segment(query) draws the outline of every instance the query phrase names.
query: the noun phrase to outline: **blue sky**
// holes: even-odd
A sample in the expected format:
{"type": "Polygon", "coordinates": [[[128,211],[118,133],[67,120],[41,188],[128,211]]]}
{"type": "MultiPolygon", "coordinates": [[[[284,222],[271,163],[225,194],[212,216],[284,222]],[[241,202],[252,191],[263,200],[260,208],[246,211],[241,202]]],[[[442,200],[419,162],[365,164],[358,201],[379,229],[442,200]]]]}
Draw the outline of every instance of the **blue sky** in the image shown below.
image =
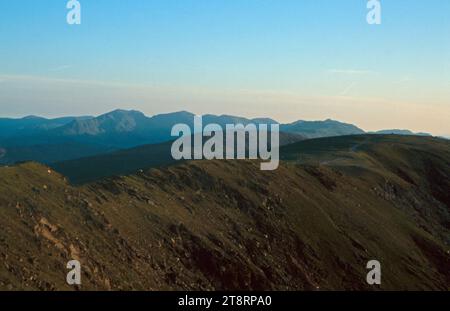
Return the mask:
{"type": "Polygon", "coordinates": [[[365,0],[132,0],[79,0],[82,8],[82,25],[71,26],[66,23],[66,0],[5,0],[0,2],[0,105],[3,116],[19,116],[31,114],[54,116],[69,114],[98,114],[114,108],[135,108],[150,114],[179,110],[188,110],[198,113],[228,113],[249,116],[269,116],[285,121],[332,118],[354,123],[368,130],[391,127],[433,132],[437,134],[450,134],[450,0],[382,0],[382,24],[375,26],[366,24],[367,9],[365,0]]]}

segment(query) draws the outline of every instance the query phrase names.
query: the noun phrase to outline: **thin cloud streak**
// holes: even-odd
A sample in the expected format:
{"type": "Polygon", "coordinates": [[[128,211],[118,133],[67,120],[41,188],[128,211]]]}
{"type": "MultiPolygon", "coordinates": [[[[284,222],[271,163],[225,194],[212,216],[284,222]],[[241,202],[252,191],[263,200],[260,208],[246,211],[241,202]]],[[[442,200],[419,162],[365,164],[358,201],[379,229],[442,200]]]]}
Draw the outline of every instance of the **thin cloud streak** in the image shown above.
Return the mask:
{"type": "Polygon", "coordinates": [[[353,82],[347,86],[341,93],[340,95],[343,96],[345,96],[349,94],[354,88],[357,84],[357,82],[353,82]]]}
{"type": "Polygon", "coordinates": [[[67,70],[73,68],[73,66],[71,65],[63,65],[53,68],[49,69],[50,72],[59,72],[67,70]]]}
{"type": "Polygon", "coordinates": [[[363,70],[345,69],[331,69],[327,71],[330,73],[335,74],[356,75],[366,75],[375,74],[378,72],[367,70],[363,70]]]}

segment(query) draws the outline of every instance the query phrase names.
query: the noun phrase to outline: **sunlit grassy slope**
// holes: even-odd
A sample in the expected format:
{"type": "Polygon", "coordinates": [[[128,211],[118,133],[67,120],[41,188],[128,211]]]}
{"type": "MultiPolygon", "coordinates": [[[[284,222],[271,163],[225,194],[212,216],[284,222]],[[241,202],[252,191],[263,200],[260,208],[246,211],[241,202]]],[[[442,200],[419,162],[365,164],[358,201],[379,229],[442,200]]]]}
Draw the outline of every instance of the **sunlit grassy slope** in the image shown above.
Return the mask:
{"type": "Polygon", "coordinates": [[[383,136],[350,136],[306,141],[284,147],[282,151],[283,160],[279,169],[272,172],[259,171],[259,163],[250,161],[209,161],[189,162],[164,168],[150,169],[130,176],[107,179],[76,187],[69,184],[64,177],[37,163],[28,163],[0,169],[0,289],[73,289],[65,284],[65,263],[71,259],[79,259],[82,264],[82,290],[99,289],[260,289],[295,290],[450,289],[449,256],[450,230],[450,142],[443,140],[419,137],[383,136]],[[374,258],[382,263],[382,286],[372,287],[366,284],[366,262],[374,258]]]}

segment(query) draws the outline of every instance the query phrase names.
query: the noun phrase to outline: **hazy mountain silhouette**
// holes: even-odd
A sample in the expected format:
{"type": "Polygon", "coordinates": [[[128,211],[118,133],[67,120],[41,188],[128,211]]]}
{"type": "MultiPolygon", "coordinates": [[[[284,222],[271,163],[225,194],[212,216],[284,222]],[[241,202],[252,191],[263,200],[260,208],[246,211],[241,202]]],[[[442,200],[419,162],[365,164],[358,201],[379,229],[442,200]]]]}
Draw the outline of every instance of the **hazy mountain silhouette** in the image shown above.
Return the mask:
{"type": "Polygon", "coordinates": [[[431,134],[425,133],[415,133],[409,130],[395,129],[390,129],[386,130],[382,130],[374,132],[371,132],[371,133],[384,135],[388,134],[401,135],[407,135],[426,136],[431,136],[431,134]]]}
{"type": "MultiPolygon", "coordinates": [[[[142,112],[131,110],[117,110],[95,117],[72,117],[49,119],[31,116],[20,119],[0,119],[0,163],[7,164],[19,161],[34,160],[45,163],[75,159],[143,145],[163,143],[172,140],[171,129],[176,123],[183,123],[193,127],[194,114],[184,111],[157,115],[150,117],[145,116],[142,112]]],[[[354,125],[331,120],[323,121],[298,121],[288,124],[280,124],[280,131],[285,133],[284,138],[290,136],[290,143],[306,138],[314,138],[358,134],[364,134],[364,131],[354,125]]],[[[267,118],[250,119],[237,116],[208,114],[203,116],[203,124],[216,123],[223,127],[227,124],[239,124],[259,123],[279,124],[275,120],[267,118]]]]}
{"type": "Polygon", "coordinates": [[[323,121],[297,121],[290,124],[281,125],[281,131],[282,131],[300,134],[306,137],[310,138],[314,138],[327,137],[348,135],[361,134],[366,133],[361,129],[352,124],[348,124],[333,120],[329,119],[323,121]]]}
{"type": "Polygon", "coordinates": [[[45,131],[60,127],[68,124],[76,120],[86,120],[94,117],[85,116],[87,117],[64,117],[60,118],[50,119],[34,116],[28,116],[20,119],[6,118],[0,118],[0,138],[18,135],[26,135],[35,134],[38,132],[45,131]]]}

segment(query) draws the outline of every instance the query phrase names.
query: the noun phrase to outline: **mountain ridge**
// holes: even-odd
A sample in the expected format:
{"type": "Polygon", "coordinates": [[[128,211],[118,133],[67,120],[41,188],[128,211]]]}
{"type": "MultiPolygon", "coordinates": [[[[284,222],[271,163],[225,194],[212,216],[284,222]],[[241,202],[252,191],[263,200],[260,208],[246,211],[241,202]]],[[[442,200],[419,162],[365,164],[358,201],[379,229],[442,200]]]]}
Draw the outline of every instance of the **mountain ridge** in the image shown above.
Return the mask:
{"type": "Polygon", "coordinates": [[[63,176],[40,164],[25,163],[11,167],[0,167],[0,259],[0,288],[12,290],[75,290],[66,283],[66,262],[75,258],[82,263],[82,285],[77,290],[374,290],[366,282],[368,260],[378,259],[382,266],[382,283],[377,290],[449,290],[450,198],[447,191],[450,186],[450,142],[434,138],[391,135],[356,135],[308,140],[286,146],[280,168],[274,172],[260,171],[258,161],[190,161],[167,167],[137,172],[131,175],[104,179],[86,185],[74,187],[63,176]]]}

